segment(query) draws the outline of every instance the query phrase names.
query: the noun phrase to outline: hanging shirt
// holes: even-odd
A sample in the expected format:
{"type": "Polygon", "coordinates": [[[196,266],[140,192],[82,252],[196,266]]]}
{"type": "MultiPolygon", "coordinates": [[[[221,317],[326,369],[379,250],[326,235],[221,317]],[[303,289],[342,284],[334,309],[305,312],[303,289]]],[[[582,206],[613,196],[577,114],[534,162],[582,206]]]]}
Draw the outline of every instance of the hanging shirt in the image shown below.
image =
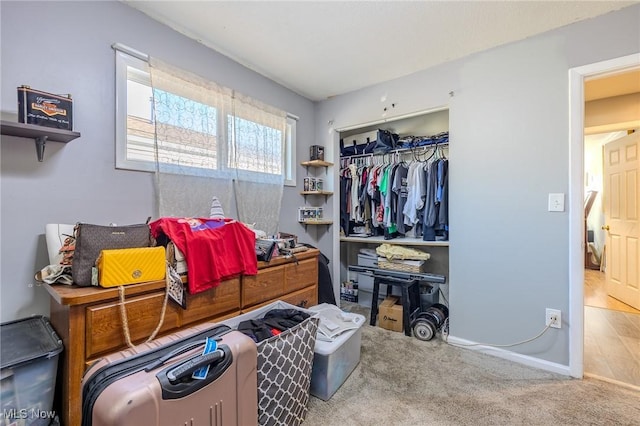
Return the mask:
{"type": "Polygon", "coordinates": [[[389,207],[385,214],[385,224],[387,227],[388,233],[397,233],[396,222],[395,224],[397,213],[397,194],[393,190],[393,184],[395,180],[395,176],[398,168],[398,164],[392,164],[390,167],[388,181],[388,202],[385,208],[389,207]]]}
{"type": "Polygon", "coordinates": [[[344,236],[349,236],[349,212],[350,190],[351,178],[341,174],[340,179],[340,226],[344,236]]]}
{"type": "Polygon", "coordinates": [[[407,201],[408,191],[408,167],[401,163],[397,168],[393,183],[392,190],[397,196],[397,203],[395,223],[397,227],[397,231],[401,234],[405,234],[410,227],[404,225],[404,208],[407,201]]]}
{"type": "Polygon", "coordinates": [[[390,166],[386,166],[381,172],[381,177],[379,181],[379,186],[381,197],[381,203],[383,215],[382,220],[382,225],[386,227],[387,223],[388,214],[390,207],[390,199],[388,191],[389,191],[388,187],[389,179],[390,166]]]}
{"type": "Polygon", "coordinates": [[[442,235],[445,240],[448,240],[449,223],[448,220],[448,160],[444,159],[445,160],[441,160],[443,164],[443,168],[442,181],[439,177],[439,186],[441,186],[440,203],[438,211],[437,225],[442,232],[442,235]]]}
{"type": "Polygon", "coordinates": [[[373,168],[370,173],[371,176],[370,181],[370,189],[368,189],[371,205],[371,215],[372,227],[376,228],[381,226],[382,218],[378,214],[380,204],[381,196],[379,189],[378,183],[380,178],[381,167],[378,165],[373,168]]]}
{"type": "Polygon", "coordinates": [[[408,193],[407,202],[403,210],[405,217],[405,224],[410,225],[416,225],[419,221],[419,211],[424,207],[425,187],[425,177],[423,168],[425,164],[421,162],[416,162],[411,165],[408,175],[408,193]]]}
{"type": "Polygon", "coordinates": [[[359,208],[359,213],[358,222],[364,222],[368,219],[367,214],[369,212],[368,203],[367,182],[369,169],[366,167],[361,167],[358,169],[359,175],[359,186],[358,190],[359,208]]]}
{"type": "Polygon", "coordinates": [[[439,204],[436,200],[437,186],[437,179],[438,161],[434,161],[425,169],[426,177],[426,192],[423,222],[423,240],[428,241],[435,241],[435,225],[438,213],[439,204]]]}
{"type": "Polygon", "coordinates": [[[163,234],[167,236],[184,255],[187,263],[188,285],[190,294],[195,294],[217,286],[224,280],[240,275],[257,275],[257,260],[255,252],[255,233],[243,224],[232,219],[190,218],[168,218],[159,219],[150,223],[151,232],[154,238],[158,238],[163,234]]]}
{"type": "Polygon", "coordinates": [[[350,177],[351,177],[350,203],[350,210],[349,212],[351,220],[355,220],[358,215],[359,208],[358,189],[359,185],[358,172],[358,167],[354,164],[350,164],[348,167],[351,173],[350,177]]]}

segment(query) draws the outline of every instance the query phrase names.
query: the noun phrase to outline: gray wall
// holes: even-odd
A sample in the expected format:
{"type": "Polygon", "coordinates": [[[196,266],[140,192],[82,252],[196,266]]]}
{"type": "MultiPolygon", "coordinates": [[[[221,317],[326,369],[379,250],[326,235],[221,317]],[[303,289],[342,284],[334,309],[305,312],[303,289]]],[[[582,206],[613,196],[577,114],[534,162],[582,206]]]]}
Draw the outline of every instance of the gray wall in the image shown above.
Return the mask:
{"type": "MultiPolygon", "coordinates": [[[[544,328],[545,307],[560,309],[563,313],[563,326],[530,343],[513,347],[507,350],[565,366],[569,363],[569,212],[547,212],[548,193],[569,191],[569,95],[568,72],[570,68],[640,52],[640,5],[571,25],[536,37],[496,48],[389,82],[321,102],[317,112],[316,140],[333,146],[332,157],[337,161],[337,135],[328,134],[328,125],[338,129],[382,119],[383,107],[396,103],[393,114],[386,118],[448,105],[450,112],[450,265],[449,285],[451,310],[450,333],[458,338],[481,343],[506,344],[533,337],[544,328]]],[[[404,60],[390,54],[384,60],[404,60]]],[[[338,238],[338,230],[334,229],[334,240],[338,238]]],[[[338,251],[339,243],[334,243],[333,249],[338,251]]]]}
{"type": "MultiPolygon", "coordinates": [[[[155,214],[151,174],[114,170],[114,57],[110,45],[117,41],[158,57],[298,115],[298,162],[307,159],[309,144],[326,145],[326,158],[337,160],[337,133],[328,131],[381,119],[383,107],[396,104],[390,117],[446,105],[450,106],[451,210],[450,291],[452,335],[477,342],[508,343],[532,336],[544,326],[544,307],[561,308],[566,322],[569,303],[569,214],[546,212],[548,192],[569,192],[568,68],[640,52],[640,5],[452,62],[314,105],[307,100],[155,22],[140,13],[117,2],[0,2],[2,53],[1,111],[16,112],[16,87],[23,84],[54,93],[73,93],[75,129],[83,135],[68,144],[47,143],[44,163],[37,163],[33,141],[3,136],[1,147],[1,246],[0,274],[2,321],[48,311],[47,293],[35,284],[33,273],[47,263],[43,235],[44,224],[54,222],[133,223],[155,214]],[[25,22],[56,23],[56,41],[30,30],[25,22]]],[[[302,241],[316,243],[334,261],[339,263],[337,227],[309,227],[309,235],[294,221],[298,205],[304,204],[298,188],[286,188],[280,229],[300,235],[302,241]]],[[[565,322],[563,329],[511,350],[555,363],[568,365],[569,324],[565,322]]],[[[305,175],[303,167],[297,167],[298,178],[305,175]]],[[[403,60],[388,54],[385,60],[403,60]]],[[[338,213],[332,198],[335,219],[338,213]]]]}
{"type": "MultiPolygon", "coordinates": [[[[78,221],[105,224],[112,222],[124,224],[141,222],[156,212],[152,174],[114,169],[114,131],[115,125],[114,52],[110,46],[116,41],[201,75],[299,116],[297,131],[299,162],[308,159],[309,146],[314,143],[314,103],[160,24],[119,2],[4,2],[0,4],[1,24],[1,109],[4,116],[17,112],[16,87],[23,84],[52,93],[72,93],[74,101],[74,130],[81,132],[81,137],[67,144],[51,142],[46,145],[44,162],[37,163],[35,146],[32,140],[3,136],[1,146],[1,250],[0,270],[1,322],[32,315],[49,313],[49,301],[46,291],[35,283],[34,273],[48,263],[43,235],[45,223],[74,223],[78,221]]],[[[296,220],[297,207],[304,204],[298,187],[285,189],[280,229],[300,235],[300,241],[314,243],[313,237],[306,235],[296,220]]],[[[298,165],[298,176],[304,176],[304,169],[298,165]]]]}

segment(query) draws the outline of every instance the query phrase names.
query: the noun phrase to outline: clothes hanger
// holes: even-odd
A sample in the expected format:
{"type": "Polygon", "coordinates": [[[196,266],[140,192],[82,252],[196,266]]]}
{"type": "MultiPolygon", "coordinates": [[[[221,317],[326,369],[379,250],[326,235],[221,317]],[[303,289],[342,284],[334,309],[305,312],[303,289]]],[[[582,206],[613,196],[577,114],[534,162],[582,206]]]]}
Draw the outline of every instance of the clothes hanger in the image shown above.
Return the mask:
{"type": "Polygon", "coordinates": [[[433,151],[429,157],[424,160],[425,163],[432,159],[436,154],[438,150],[438,145],[436,142],[436,144],[433,151]]]}
{"type": "Polygon", "coordinates": [[[410,149],[411,153],[412,156],[414,161],[420,161],[419,159],[419,155],[417,152],[417,148],[414,146],[413,145],[410,149]]]}
{"type": "Polygon", "coordinates": [[[442,159],[447,160],[447,158],[444,151],[444,147],[441,145],[440,144],[440,149],[441,157],[442,159]]]}

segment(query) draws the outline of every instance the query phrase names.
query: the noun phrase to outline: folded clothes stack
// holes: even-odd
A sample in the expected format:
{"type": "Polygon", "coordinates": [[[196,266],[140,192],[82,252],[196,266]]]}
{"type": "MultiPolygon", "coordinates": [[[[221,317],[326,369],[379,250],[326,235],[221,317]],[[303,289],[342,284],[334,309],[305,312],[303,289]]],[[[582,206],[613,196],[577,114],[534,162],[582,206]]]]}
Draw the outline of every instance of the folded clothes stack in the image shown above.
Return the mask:
{"type": "Polygon", "coordinates": [[[420,273],[426,270],[425,262],[430,258],[430,254],[418,249],[388,244],[382,244],[375,249],[378,256],[378,267],[382,269],[386,269],[420,273]]]}

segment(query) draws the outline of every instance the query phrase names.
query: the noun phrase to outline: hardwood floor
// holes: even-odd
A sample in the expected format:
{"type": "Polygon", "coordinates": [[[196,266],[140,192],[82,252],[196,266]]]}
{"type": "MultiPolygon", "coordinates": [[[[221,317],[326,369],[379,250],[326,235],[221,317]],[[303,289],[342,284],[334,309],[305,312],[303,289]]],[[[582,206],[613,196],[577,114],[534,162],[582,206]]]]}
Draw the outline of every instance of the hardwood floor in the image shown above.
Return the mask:
{"type": "Polygon", "coordinates": [[[584,303],[587,306],[591,306],[625,312],[640,314],[640,311],[608,295],[605,286],[605,273],[598,270],[585,269],[584,303]]]}
{"type": "Polygon", "coordinates": [[[607,295],[604,286],[604,274],[595,270],[585,270],[585,300],[584,349],[584,374],[634,386],[640,390],[640,311],[629,306],[607,295]]]}

